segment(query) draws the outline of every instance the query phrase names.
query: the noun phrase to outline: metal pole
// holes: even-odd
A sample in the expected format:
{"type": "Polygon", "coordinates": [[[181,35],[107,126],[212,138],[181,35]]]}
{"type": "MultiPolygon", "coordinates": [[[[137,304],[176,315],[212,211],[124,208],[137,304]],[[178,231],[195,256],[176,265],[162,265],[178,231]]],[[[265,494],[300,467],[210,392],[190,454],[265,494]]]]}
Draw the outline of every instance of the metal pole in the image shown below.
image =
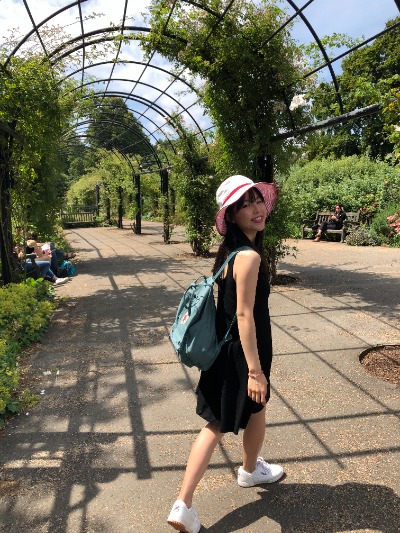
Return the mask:
{"type": "Polygon", "coordinates": [[[171,238],[170,223],[169,203],[168,199],[169,179],[169,175],[168,170],[160,170],[161,186],[161,191],[163,206],[163,237],[165,243],[169,243],[171,238]]]}
{"type": "Polygon", "coordinates": [[[135,197],[136,208],[135,227],[135,234],[141,234],[141,185],[140,174],[135,174],[134,179],[134,183],[136,192],[135,197]]]}
{"type": "Polygon", "coordinates": [[[11,180],[9,163],[10,150],[12,142],[12,137],[7,133],[1,133],[0,138],[0,253],[2,269],[2,278],[4,286],[12,281],[11,260],[11,255],[13,251],[13,244],[11,224],[11,203],[10,196],[11,180]]]}

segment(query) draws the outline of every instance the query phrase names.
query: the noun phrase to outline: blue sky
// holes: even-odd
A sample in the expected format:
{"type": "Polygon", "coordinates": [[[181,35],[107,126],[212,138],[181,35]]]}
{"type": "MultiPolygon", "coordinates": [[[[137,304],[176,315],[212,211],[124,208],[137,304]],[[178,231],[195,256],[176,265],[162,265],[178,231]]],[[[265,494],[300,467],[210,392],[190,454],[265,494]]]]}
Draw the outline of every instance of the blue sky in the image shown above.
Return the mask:
{"type": "MultiPolygon", "coordinates": [[[[364,35],[366,39],[383,30],[387,20],[400,14],[394,0],[314,0],[303,12],[320,37],[327,35],[331,35],[335,32],[340,33],[345,33],[356,38],[360,38],[364,35]]],[[[294,36],[302,42],[307,42],[313,39],[311,35],[302,22],[298,22],[295,26],[294,36]]],[[[299,9],[306,4],[306,0],[294,2],[299,9]]],[[[292,14],[294,11],[290,8],[288,13],[292,14]]],[[[285,1],[283,4],[289,5],[285,1]]]]}

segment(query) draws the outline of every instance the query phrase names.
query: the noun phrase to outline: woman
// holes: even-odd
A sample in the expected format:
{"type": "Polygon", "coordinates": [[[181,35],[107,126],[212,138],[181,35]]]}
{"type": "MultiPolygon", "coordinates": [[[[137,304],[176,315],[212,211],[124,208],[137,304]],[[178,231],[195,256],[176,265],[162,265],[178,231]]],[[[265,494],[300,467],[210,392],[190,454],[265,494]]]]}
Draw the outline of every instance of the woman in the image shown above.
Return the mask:
{"type": "Polygon", "coordinates": [[[335,207],[335,213],[330,216],[328,221],[324,221],[320,224],[313,227],[313,231],[317,231],[315,237],[313,241],[315,242],[319,242],[324,231],[328,229],[342,229],[344,221],[347,217],[346,213],[342,209],[339,203],[335,207]]]}
{"type": "MultiPolygon", "coordinates": [[[[28,273],[29,273],[35,270],[36,266],[40,268],[40,274],[42,278],[50,281],[58,285],[65,283],[69,281],[69,277],[57,277],[51,269],[51,265],[50,258],[44,254],[38,255],[36,251],[32,252],[26,252],[26,253],[17,250],[16,252],[21,263],[22,269],[28,273]],[[36,256],[34,263],[32,261],[28,256],[32,253],[36,256]]],[[[31,249],[35,250],[38,246],[32,247],[30,248],[26,247],[26,250],[31,249]]]]}
{"type": "Polygon", "coordinates": [[[269,286],[265,262],[262,258],[263,232],[267,217],[274,207],[277,197],[276,184],[255,183],[247,177],[236,175],[225,180],[217,190],[216,198],[220,209],[216,216],[216,229],[224,239],[219,249],[213,270],[214,274],[231,251],[243,246],[251,248],[239,252],[226,267],[218,283],[217,330],[221,339],[236,315],[238,320],[231,330],[232,339],[225,345],[212,367],[201,374],[197,390],[197,413],[206,420],[207,424],[200,432],[191,450],[181,488],[167,521],[178,531],[189,533],[197,533],[202,527],[192,502],[194,491],[205,472],[215,448],[227,432],[237,433],[243,428],[243,464],[238,471],[238,483],[242,488],[276,481],[283,476],[282,466],[267,464],[259,455],[264,440],[266,404],[270,397],[269,378],[272,356],[272,340],[268,306],[269,286]]]}

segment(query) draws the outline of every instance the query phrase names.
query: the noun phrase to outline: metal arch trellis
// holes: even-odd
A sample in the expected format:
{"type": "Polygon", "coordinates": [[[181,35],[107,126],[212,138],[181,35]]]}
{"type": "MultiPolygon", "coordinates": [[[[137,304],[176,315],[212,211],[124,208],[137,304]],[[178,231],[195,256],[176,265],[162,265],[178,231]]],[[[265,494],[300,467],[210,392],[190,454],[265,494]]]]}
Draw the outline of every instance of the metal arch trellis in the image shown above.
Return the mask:
{"type": "MultiPolygon", "coordinates": [[[[141,122],[141,127],[147,131],[150,137],[153,137],[157,143],[157,139],[154,134],[157,132],[159,127],[157,125],[153,120],[148,117],[144,118],[157,128],[151,132],[141,122]]],[[[107,93],[105,96],[103,93],[99,94],[94,93],[90,96],[93,98],[114,97],[115,93],[107,93]]],[[[170,138],[164,132],[164,136],[169,144],[173,152],[176,153],[176,150],[170,138]]],[[[110,108],[114,110],[114,111],[119,108],[114,105],[110,105],[110,108]]],[[[132,96],[129,98],[138,102],[140,101],[132,96]]],[[[102,107],[107,106],[107,102],[103,102],[102,107]]],[[[120,93],[118,96],[123,95],[127,93],[120,93]]],[[[154,110],[158,113],[160,113],[160,110],[154,110]]],[[[142,115],[135,111],[135,114],[142,115]]],[[[166,154],[165,155],[167,158],[166,154]]]]}
{"type": "MultiPolygon", "coordinates": [[[[109,91],[110,84],[114,79],[115,68],[119,61],[122,45],[125,39],[132,39],[133,35],[128,35],[128,31],[148,32],[150,28],[143,28],[127,24],[128,0],[125,0],[121,25],[99,29],[94,32],[84,32],[84,15],[82,9],[82,5],[90,0],[75,0],[53,12],[39,23],[35,22],[34,14],[28,4],[28,0],[23,0],[23,4],[33,28],[21,39],[0,67],[5,74],[9,74],[7,68],[12,56],[17,54],[18,50],[35,35],[46,58],[51,62],[60,60],[73,52],[70,47],[73,42],[63,43],[62,49],[50,51],[43,40],[41,32],[42,27],[57,16],[70,9],[77,7],[79,14],[80,34],[76,39],[80,44],[74,50],[82,50],[81,66],[74,74],[80,73],[80,83],[83,88],[85,81],[85,75],[92,66],[87,60],[87,51],[88,47],[100,42],[115,41],[117,32],[120,38],[110,74],[105,81],[106,85],[105,91],[96,96],[103,98],[115,95],[122,96],[147,107],[140,115],[145,120],[152,121],[145,113],[150,109],[163,116],[168,116],[165,109],[156,103],[167,91],[173,87],[173,80],[164,91],[159,89],[160,94],[155,102],[134,94],[139,82],[143,84],[142,78],[148,68],[161,68],[152,62],[154,58],[154,52],[146,63],[142,63],[143,69],[139,77],[134,83],[130,94],[109,91]],[[101,38],[97,39],[92,38],[101,33],[101,38]]],[[[303,77],[308,77],[324,69],[328,68],[335,89],[341,115],[300,128],[296,127],[295,118],[289,108],[289,100],[283,91],[282,96],[290,121],[292,130],[283,132],[272,139],[274,141],[296,136],[306,132],[324,128],[332,124],[348,122],[358,117],[379,112],[380,106],[376,104],[361,109],[345,112],[341,97],[340,86],[334,72],[332,65],[357,49],[399,26],[399,22],[358,44],[333,58],[329,58],[316,30],[307,18],[305,14],[307,7],[316,0],[308,0],[302,7],[298,7],[296,2],[292,0],[287,0],[287,4],[294,10],[294,14],[286,20],[284,24],[276,30],[275,34],[282,30],[291,21],[298,18],[306,25],[318,46],[325,60],[323,64],[306,72],[303,77]]],[[[228,0],[221,14],[198,1],[182,0],[195,8],[206,11],[216,18],[215,23],[207,36],[209,38],[224,18],[226,14],[236,0],[228,0]]],[[[179,128],[169,119],[166,123],[159,125],[153,123],[156,128],[152,134],[159,132],[167,138],[166,128],[172,126],[179,135],[179,128]]],[[[0,133],[11,138],[15,135],[11,125],[0,125],[0,133]]],[[[164,32],[170,38],[178,38],[169,34],[167,30],[168,22],[178,1],[174,0],[171,5],[164,32]]],[[[183,76],[184,68],[177,77],[173,72],[168,73],[177,81],[186,83],[183,76]]],[[[198,133],[206,141],[205,132],[212,127],[202,130],[197,123],[198,133]]],[[[198,103],[197,101],[189,106],[182,106],[181,113],[188,112],[190,108],[198,103]]],[[[393,0],[399,12],[400,10],[400,0],[393,0]]],[[[264,44],[274,37],[273,33],[265,39],[264,44]]]]}
{"type": "MultiPolygon", "coordinates": [[[[149,105],[148,109],[152,108],[153,104],[164,94],[175,101],[175,103],[183,109],[177,116],[186,112],[197,127],[197,131],[196,135],[200,135],[207,146],[207,140],[201,128],[193,116],[189,113],[188,109],[199,102],[199,100],[187,107],[184,106],[170,95],[166,93],[167,89],[172,86],[173,81],[166,90],[162,91],[152,84],[146,84],[150,87],[157,90],[162,94],[149,105]]],[[[62,51],[67,45],[77,42],[81,38],[74,38],[65,43],[60,47],[53,51],[49,58],[54,64],[84,47],[82,43],[54,58],[57,53],[62,51]]],[[[178,75],[171,73],[167,73],[177,81],[181,82],[197,94],[197,90],[192,86],[183,78],[178,75]]],[[[103,43],[109,41],[114,41],[114,37],[107,37],[103,35],[101,38],[91,41],[91,45],[103,43]]],[[[108,87],[111,81],[110,76],[105,79],[96,80],[81,85],[76,88],[79,89],[91,83],[102,82],[107,82],[108,87]]],[[[116,28],[103,28],[103,29],[90,32],[84,35],[96,35],[105,31],[114,31],[116,28]]],[[[139,31],[150,31],[150,28],[144,28],[136,27],[128,27],[128,29],[139,31]]],[[[169,120],[168,124],[174,124],[175,122],[169,114],[165,110],[164,114],[169,116],[169,120]]],[[[139,80],[127,80],[132,82],[136,85],[144,83],[139,80]]],[[[144,65],[143,63],[128,61],[121,61],[121,63],[132,63],[144,65]]],[[[165,69],[151,65],[153,67],[165,72],[165,69]]],[[[115,63],[110,61],[108,62],[101,62],[100,64],[115,63]]],[[[162,131],[163,125],[157,128],[162,131]]],[[[147,63],[144,70],[150,66],[147,63]]],[[[104,97],[107,92],[106,88],[104,92],[104,97]]],[[[90,67],[95,65],[89,65],[86,69],[90,67]]],[[[76,70],[78,72],[84,68],[76,70]]],[[[180,132],[175,128],[178,134],[180,132]]],[[[114,78],[112,81],[117,81],[114,78]]],[[[143,116],[146,115],[144,111],[143,116]]],[[[140,77],[144,74],[142,73],[140,77]]]]}
{"type": "MultiPolygon", "coordinates": [[[[185,107],[181,105],[179,101],[170,95],[166,95],[178,106],[184,109],[175,115],[178,117],[184,112],[187,113],[197,127],[200,132],[201,129],[198,123],[192,114],[188,111],[191,106],[185,107]]],[[[162,94],[166,94],[162,91],[155,86],[144,82],[140,82],[136,80],[127,79],[121,78],[114,78],[113,81],[132,82],[152,88],[158,91],[162,94]]],[[[79,88],[99,83],[105,82],[108,80],[100,78],[89,82],[86,82],[81,86],[79,88]]],[[[150,103],[148,107],[154,109],[159,98],[151,101],[151,105],[150,103]]],[[[175,118],[170,114],[164,111],[166,115],[168,115],[172,124],[176,123],[175,118]]],[[[104,95],[112,91],[98,91],[104,95]]],[[[203,134],[203,139],[207,145],[207,142],[203,134]]],[[[127,98],[133,94],[129,93],[126,97],[127,98]]],[[[178,125],[173,129],[179,130],[178,125]]],[[[158,108],[163,109],[159,105],[158,108]]]]}
{"type": "MultiPolygon", "coordinates": [[[[86,47],[102,43],[115,41],[115,36],[107,36],[106,33],[114,33],[121,29],[121,35],[126,31],[149,32],[150,28],[138,26],[131,26],[125,25],[126,8],[128,0],[125,0],[125,9],[123,22],[120,27],[116,26],[103,28],[88,32],[83,32],[82,13],[80,7],[80,1],[72,3],[57,11],[36,25],[25,0],[23,1],[32,22],[33,28],[18,44],[8,56],[3,66],[6,69],[13,55],[15,55],[20,48],[33,34],[37,35],[46,57],[53,65],[77,51],[82,50],[82,65],[76,72],[81,71],[81,87],[83,84],[85,71],[94,65],[85,66],[85,51],[86,47]],[[75,5],[79,6],[80,13],[81,35],[65,42],[49,54],[40,36],[39,28],[48,22],[55,16],[75,5]],[[101,34],[100,38],[87,41],[87,38],[95,36],[101,34]],[[76,42],[81,43],[73,48],[69,47],[76,42]]],[[[106,93],[110,82],[115,80],[112,77],[116,63],[118,63],[118,57],[121,45],[121,40],[118,45],[117,55],[113,61],[109,61],[113,66],[109,77],[103,81],[107,82],[106,93]]],[[[176,80],[183,83],[196,93],[197,91],[186,80],[178,75],[171,73],[167,73],[176,80]]],[[[202,136],[204,142],[207,144],[207,140],[196,120],[189,114],[193,122],[195,123],[198,130],[197,134],[202,136]]],[[[183,108],[182,113],[188,110],[181,103],[177,102],[180,107],[183,108]]],[[[166,94],[167,89],[163,89],[162,94],[166,94]]],[[[137,79],[134,83],[138,83],[141,81],[137,79]]],[[[150,65],[146,64],[144,70],[150,65]]],[[[165,70],[155,66],[160,70],[165,70]]],[[[132,39],[132,35],[128,38],[132,39]]],[[[126,63],[122,60],[121,63],[126,63]]],[[[161,131],[163,126],[160,126],[161,131]]],[[[168,88],[173,84],[171,83],[168,88]]],[[[156,89],[157,87],[151,86],[156,89]]]]}
{"type": "MultiPolygon", "coordinates": [[[[130,100],[147,105],[151,105],[153,111],[157,113],[164,118],[166,115],[171,123],[174,123],[174,117],[162,108],[159,106],[155,105],[149,100],[143,97],[139,96],[127,95],[127,92],[117,91],[112,91],[114,92],[109,92],[105,94],[102,91],[99,95],[95,93],[92,97],[104,98],[117,96],[122,98],[125,97],[130,100]]],[[[179,132],[179,128],[177,125],[175,130],[179,132]]],[[[152,120],[145,116],[146,120],[152,120]]],[[[154,131],[150,135],[154,136],[154,131]]]]}
{"type": "MultiPolygon", "coordinates": [[[[28,5],[27,0],[23,0],[24,5],[32,24],[32,29],[18,44],[11,53],[4,64],[6,68],[11,56],[15,54],[18,50],[32,35],[36,34],[45,55],[52,61],[57,61],[77,50],[82,49],[82,53],[81,74],[81,82],[83,86],[85,71],[92,65],[86,65],[86,48],[96,43],[116,40],[114,35],[117,31],[123,39],[127,31],[147,32],[151,29],[138,26],[131,26],[126,24],[127,18],[128,0],[124,0],[124,8],[121,25],[98,29],[93,32],[84,32],[83,19],[81,4],[89,0],[76,0],[54,12],[42,21],[36,24],[28,5]],[[49,53],[41,37],[40,28],[56,16],[74,6],[78,6],[81,35],[64,43],[57,49],[49,53]],[[69,47],[75,41],[80,41],[80,46],[69,50],[60,55],[61,50],[69,47]],[[99,40],[88,39],[100,33],[103,35],[99,40]],[[113,36],[107,36],[108,32],[113,36]]],[[[383,33],[381,32],[334,58],[330,59],[317,33],[304,14],[305,9],[315,0],[308,0],[300,9],[293,0],[287,0],[288,5],[292,7],[294,14],[290,17],[270,36],[264,41],[264,45],[292,21],[297,17],[301,19],[311,33],[325,60],[324,64],[306,73],[303,77],[307,77],[327,67],[328,67],[339,105],[342,121],[351,120],[351,113],[344,113],[340,90],[332,65],[336,61],[344,57],[356,49],[363,46],[383,33]]],[[[206,11],[216,18],[216,22],[207,35],[206,40],[211,36],[233,4],[235,0],[230,0],[221,14],[207,6],[191,0],[182,0],[186,3],[196,8],[206,11]]],[[[285,132],[286,138],[297,135],[299,131],[296,127],[293,116],[289,108],[287,97],[283,93],[283,99],[292,124],[292,132],[285,132]]],[[[118,48],[110,74],[106,80],[107,85],[105,90],[105,94],[112,80],[115,67],[119,58],[122,43],[121,39],[118,44],[118,48]]],[[[167,32],[168,23],[177,3],[175,0],[171,6],[164,28],[164,34],[171,38],[178,38],[167,32]]],[[[147,63],[143,64],[144,68],[140,76],[132,90],[134,91],[145,71],[150,65],[151,57],[147,63]]],[[[195,124],[202,136],[205,143],[207,142],[199,125],[195,124]]],[[[394,0],[396,5],[400,11],[400,0],[394,0]]],[[[323,123],[312,126],[315,128],[324,127],[323,123]]],[[[385,30],[390,32],[397,24],[385,30]]],[[[179,81],[185,81],[178,76],[179,81]]],[[[159,126],[161,131],[164,126],[159,126]]],[[[368,108],[367,114],[371,112],[368,108]]],[[[132,38],[131,34],[128,38],[132,38]]]]}
{"type": "MultiPolygon", "coordinates": [[[[74,131],[78,131],[78,129],[89,125],[96,127],[101,124],[112,125],[119,125],[124,127],[129,133],[138,138],[137,142],[128,145],[115,147],[121,153],[125,154],[134,158],[139,166],[141,162],[137,157],[141,154],[129,151],[129,148],[133,148],[139,144],[144,144],[145,146],[156,160],[159,169],[169,165],[168,159],[166,159],[166,163],[163,164],[157,152],[154,147],[142,133],[125,123],[117,121],[114,116],[109,119],[105,118],[101,119],[97,124],[93,124],[93,120],[83,120],[78,122],[71,131],[66,134],[65,139],[74,131]]],[[[107,134],[107,129],[102,133],[107,134]]],[[[143,160],[147,162],[147,158],[143,160]]],[[[155,159],[151,159],[152,162],[155,159]]]]}

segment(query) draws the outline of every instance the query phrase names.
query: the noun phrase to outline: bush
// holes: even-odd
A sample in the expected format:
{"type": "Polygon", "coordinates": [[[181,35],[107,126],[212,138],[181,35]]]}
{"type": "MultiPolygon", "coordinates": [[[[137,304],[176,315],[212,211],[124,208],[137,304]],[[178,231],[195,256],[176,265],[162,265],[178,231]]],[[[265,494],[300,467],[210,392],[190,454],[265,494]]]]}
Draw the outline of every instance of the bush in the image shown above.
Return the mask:
{"type": "Polygon", "coordinates": [[[392,204],[375,215],[370,225],[370,232],[374,239],[380,244],[388,244],[394,246],[398,246],[399,238],[399,233],[397,230],[396,226],[390,226],[396,224],[400,217],[400,211],[399,207],[392,204]]]}
{"type": "Polygon", "coordinates": [[[50,284],[41,280],[36,281],[30,278],[25,283],[17,284],[10,284],[0,288],[0,428],[4,426],[5,420],[11,413],[15,413],[25,406],[29,406],[35,403],[36,397],[28,390],[22,391],[18,390],[20,375],[19,361],[22,355],[22,348],[41,339],[47,327],[53,307],[54,290],[50,284]]]}
{"type": "Polygon", "coordinates": [[[375,240],[371,235],[367,228],[363,226],[359,226],[354,229],[351,232],[346,238],[346,244],[353,246],[373,246],[377,244],[375,240]]]}
{"type": "Polygon", "coordinates": [[[400,204],[400,168],[391,166],[383,161],[373,161],[365,156],[351,156],[336,160],[332,159],[316,160],[306,164],[298,164],[294,166],[284,183],[284,188],[290,190],[292,197],[298,225],[306,218],[313,218],[317,211],[332,210],[338,201],[345,211],[358,211],[361,207],[367,216],[385,208],[392,203],[400,204]]]}

